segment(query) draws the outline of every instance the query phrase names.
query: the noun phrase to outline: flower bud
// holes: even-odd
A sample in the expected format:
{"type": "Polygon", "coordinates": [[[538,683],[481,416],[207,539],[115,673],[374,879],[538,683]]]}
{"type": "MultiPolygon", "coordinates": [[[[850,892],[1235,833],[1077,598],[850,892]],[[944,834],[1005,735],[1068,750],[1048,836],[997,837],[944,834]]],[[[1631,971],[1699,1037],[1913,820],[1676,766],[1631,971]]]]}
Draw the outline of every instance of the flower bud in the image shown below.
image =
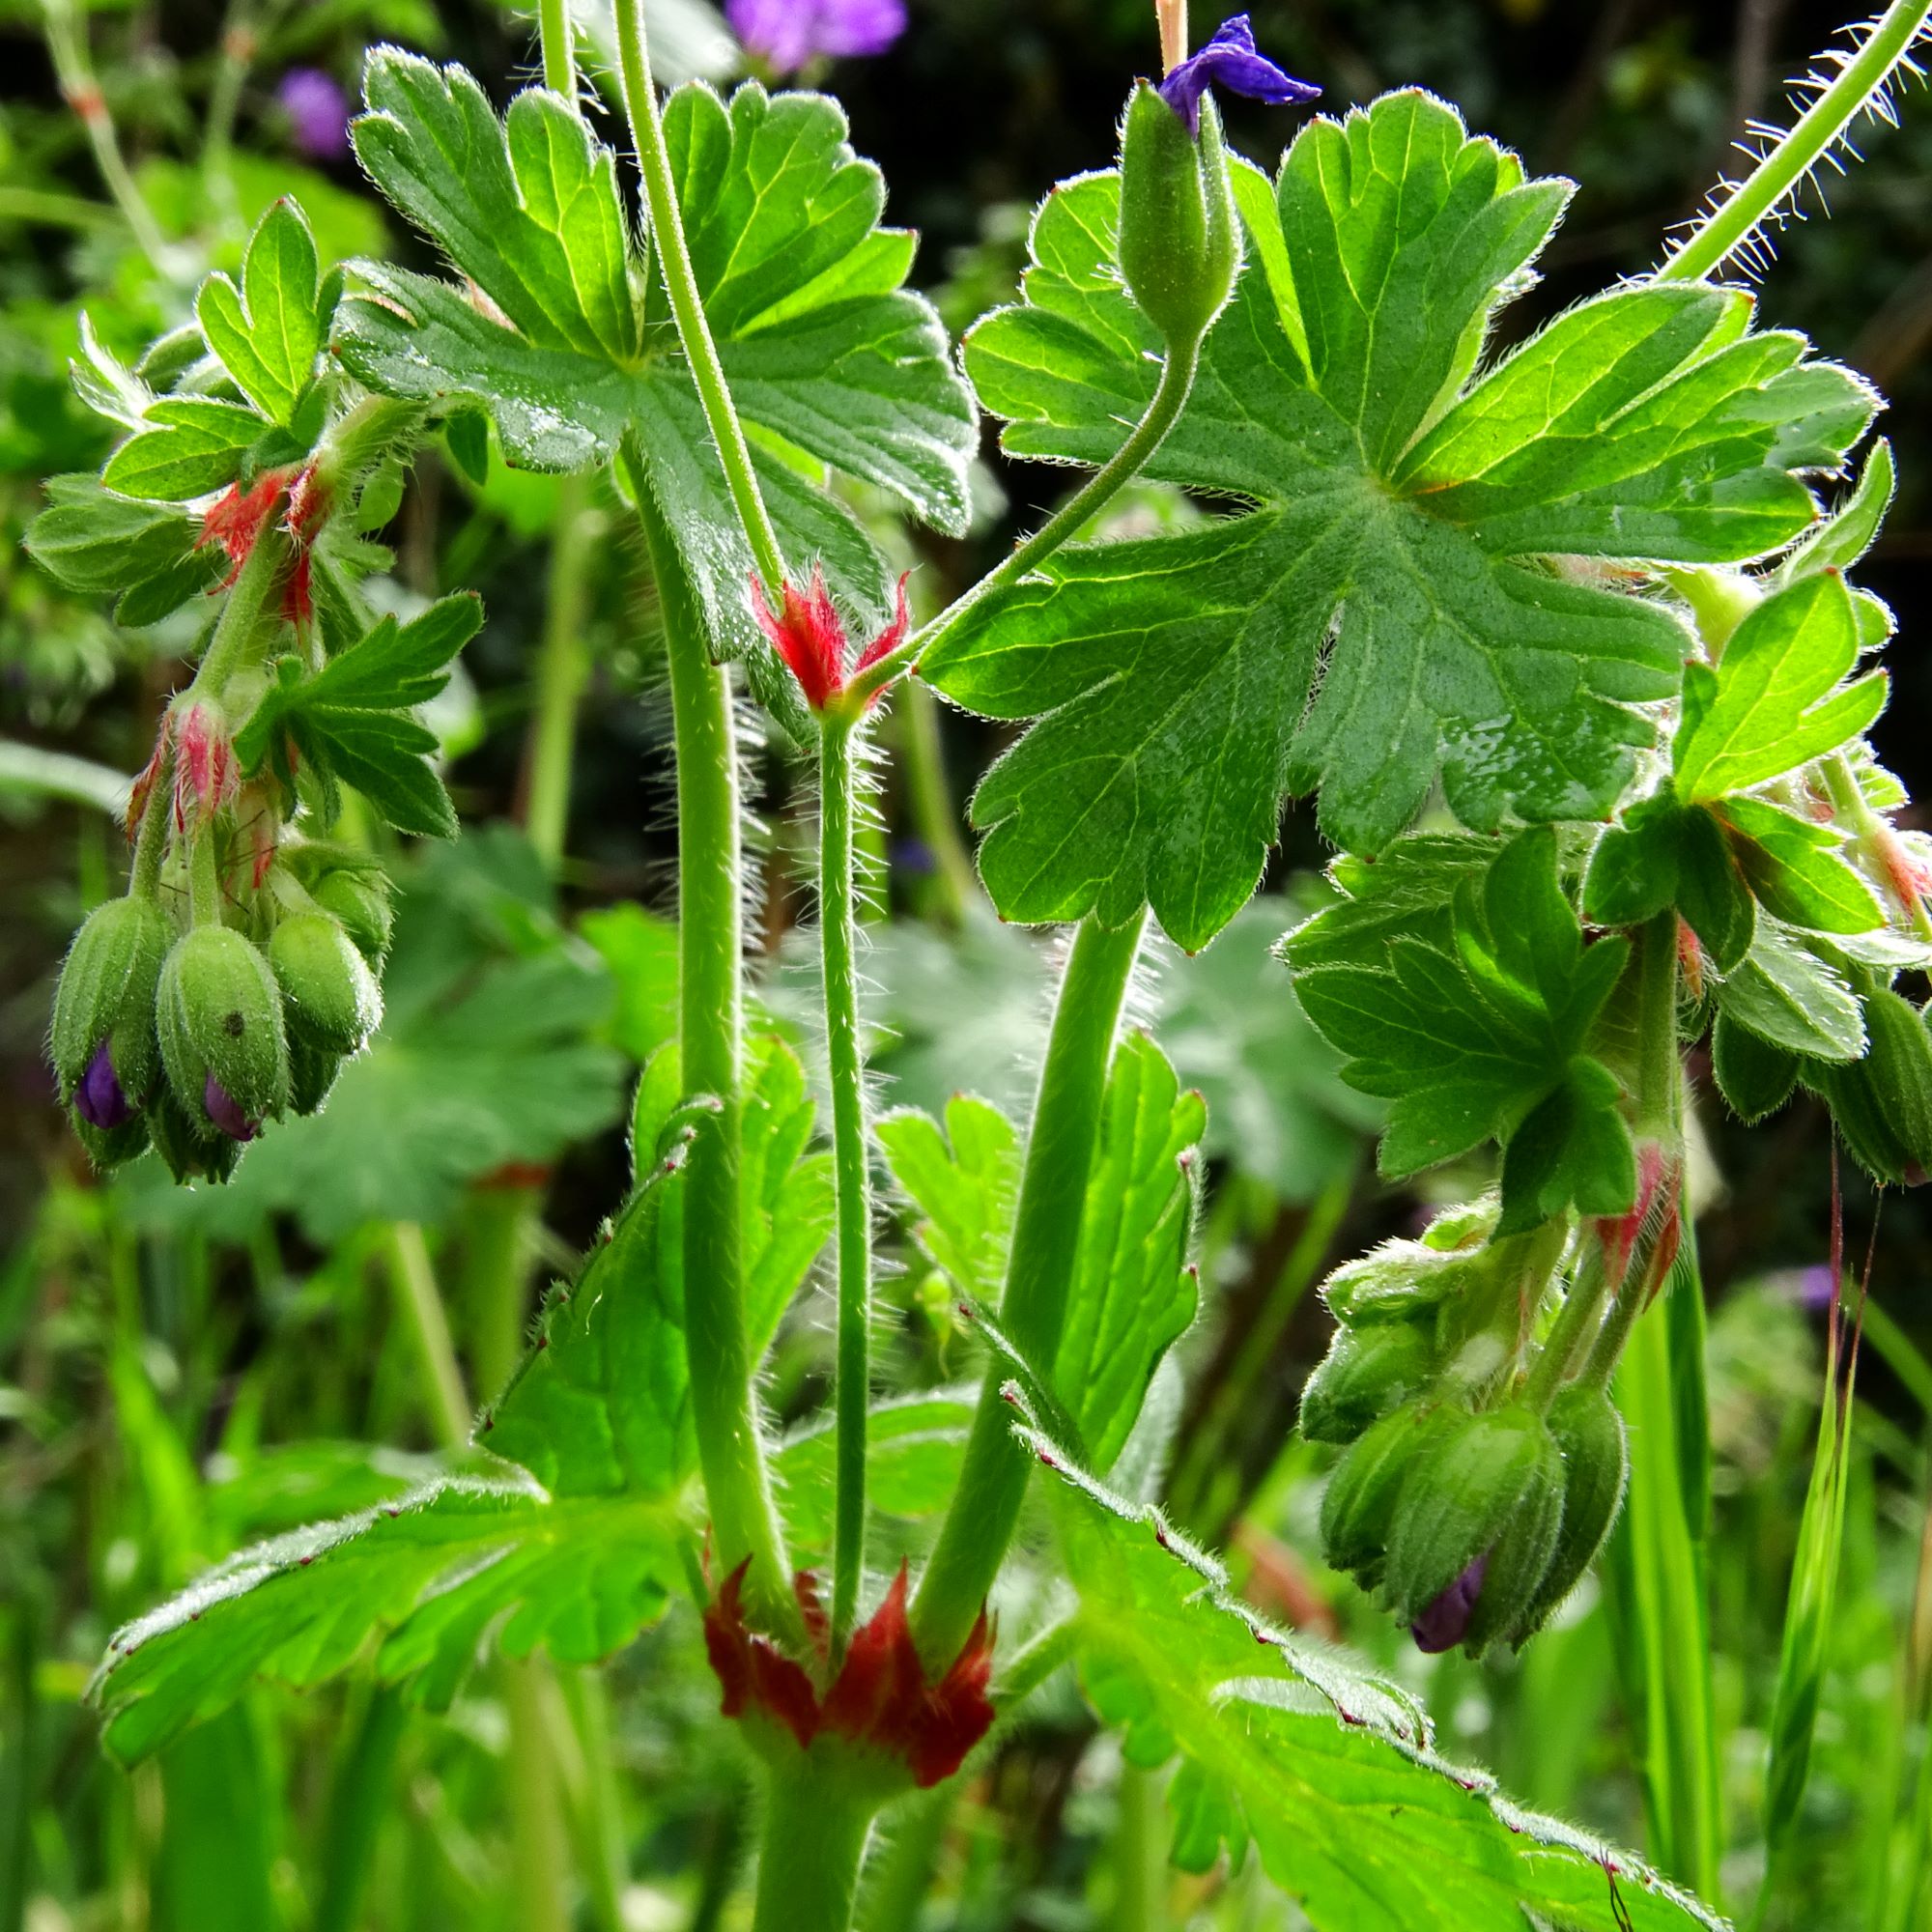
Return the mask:
{"type": "Polygon", "coordinates": [[[1141,82],[1129,99],[1122,134],[1121,203],[1118,253],[1122,277],[1136,303],[1172,348],[1196,345],[1230,298],[1240,259],[1236,210],[1217,116],[1210,102],[1205,104],[1198,139],[1153,87],[1141,82]]]}
{"type": "Polygon", "coordinates": [[[1559,1390],[1545,1419],[1563,1457],[1565,1469],[1561,1529],[1548,1569],[1520,1620],[1507,1634],[1518,1646],[1543,1626],[1580,1579],[1607,1535],[1621,1506],[1628,1475],[1628,1449],[1624,1423],[1606,1390],[1575,1382],[1559,1390]]]}
{"type": "Polygon", "coordinates": [[[1337,1568],[1356,1573],[1365,1584],[1372,1584],[1378,1573],[1405,1477],[1453,1427],[1463,1412],[1413,1404],[1383,1416],[1363,1433],[1337,1463],[1322,1497],[1320,1523],[1326,1559],[1337,1568]]]}
{"type": "Polygon", "coordinates": [[[79,1121],[104,1136],[126,1126],[139,1110],[155,1082],[158,1061],[155,1015],[156,989],[171,937],[166,918],[152,899],[131,895],[104,903],[88,916],[71,947],[57,989],[48,1048],[63,1102],[72,1105],[79,1121]]]}
{"type": "Polygon", "coordinates": [[[203,1179],[218,1183],[226,1181],[240,1154],[242,1143],[197,1122],[179,1102],[171,1086],[162,1084],[149,1107],[146,1118],[155,1149],[179,1183],[203,1179]]]}
{"type": "Polygon", "coordinates": [[[1880,990],[1867,994],[1863,1005],[1868,1047],[1860,1062],[1827,1065],[1819,1083],[1847,1150],[1875,1179],[1895,1185],[1921,1181],[1932,1163],[1932,1038],[1916,1009],[1893,991],[1880,990]]]}
{"type": "Polygon", "coordinates": [[[292,1038],[299,1037],[342,1055],[357,1051],[382,1019],[382,995],[373,975],[338,921],[323,913],[298,913],[280,922],[270,939],[269,961],[285,1001],[285,1021],[292,1038]]]}
{"type": "Polygon", "coordinates": [[[226,926],[197,926],[177,942],[162,969],[156,1013],[161,1055],[175,1098],[199,1133],[216,1132],[237,1143],[250,1137],[264,1118],[281,1113],[289,1100],[290,1071],[280,995],[268,962],[246,938],[226,926]]]}
{"type": "Polygon", "coordinates": [[[1389,1534],[1386,1587],[1393,1609],[1433,1637],[1449,1621],[1438,1599],[1461,1581],[1469,1600],[1461,1640],[1473,1656],[1513,1627],[1532,1600],[1550,1564],[1561,1523],[1565,1471],[1561,1452],[1540,1416],[1525,1408],[1509,1407],[1463,1417],[1427,1460],[1415,1463],[1398,1499],[1389,1534]],[[1480,1559],[1487,1559],[1472,1584],[1465,1576],[1480,1559]]]}
{"type": "Polygon", "coordinates": [[[388,950],[393,922],[388,881],[380,865],[366,857],[324,842],[304,842],[283,848],[281,858],[317,905],[337,920],[367,963],[378,966],[388,950]]]}
{"type": "Polygon", "coordinates": [[[291,1106],[298,1115],[311,1115],[319,1110],[330,1092],[346,1057],[343,1053],[305,1037],[292,1028],[289,1040],[291,1074],[291,1106]]]}
{"type": "Polygon", "coordinates": [[[1747,1124],[1755,1124],[1779,1109],[1791,1095],[1798,1070],[1798,1058],[1786,1048],[1760,1038],[1720,1009],[1712,1034],[1713,1071],[1719,1091],[1731,1110],[1747,1124]]]}
{"type": "Polygon", "coordinates": [[[1343,1443],[1352,1441],[1378,1417],[1426,1386],[1434,1371],[1436,1353],[1430,1327],[1391,1321],[1357,1330],[1345,1327],[1337,1331],[1327,1354],[1304,1386],[1299,1406],[1299,1427],[1308,1440],[1343,1443]]]}

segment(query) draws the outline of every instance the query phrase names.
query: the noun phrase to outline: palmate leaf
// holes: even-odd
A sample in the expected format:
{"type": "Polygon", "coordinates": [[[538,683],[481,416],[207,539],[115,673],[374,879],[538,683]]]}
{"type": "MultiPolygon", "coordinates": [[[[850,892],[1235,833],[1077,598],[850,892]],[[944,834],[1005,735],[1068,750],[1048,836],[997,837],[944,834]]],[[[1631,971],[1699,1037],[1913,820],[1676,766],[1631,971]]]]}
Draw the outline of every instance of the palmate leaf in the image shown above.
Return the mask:
{"type": "Polygon", "coordinates": [[[562,1662],[591,1662],[621,1646],[661,1612],[681,1577],[692,1457],[684,1444],[682,1307],[668,1297],[654,1263],[662,1204],[681,1187],[681,1169],[659,1173],[634,1200],[571,1291],[554,1299],[542,1339],[497,1407],[490,1443],[540,1466],[544,1481],[503,1463],[488,1473],[443,1478],[355,1517],[295,1532],[241,1552],[161,1607],[117,1633],[93,1686],[108,1748],[128,1762],[147,1755],[186,1724],[223,1709],[256,1674],[305,1687],[343,1670],[373,1649],[376,1673],[429,1703],[445,1704],[473,1662],[486,1629],[505,1618],[496,1641],[511,1656],[544,1645],[562,1662]]]}
{"type": "Polygon", "coordinates": [[[1349,1058],[1344,1079],[1393,1103],[1379,1151],[1383,1172],[1399,1178],[1494,1139],[1504,1144],[1502,1234],[1533,1227],[1572,1203],[1592,1215],[1621,1212],[1635,1195],[1634,1159],[1615,1076],[1585,1048],[1591,1030],[1629,955],[1627,941],[1607,936],[1587,947],[1559,881],[1555,834],[1545,827],[1520,834],[1498,852],[1482,876],[1438,874],[1438,909],[1395,939],[1346,903],[1317,916],[1283,943],[1302,1007],[1319,1031],[1349,1058]]]}
{"type": "Polygon", "coordinates": [[[1152,1769],[1180,1753],[1174,1859],[1194,1870],[1212,1864],[1224,1837],[1236,1857],[1250,1837],[1269,1876],[1299,1903],[1318,1932],[1404,1932],[1439,1924],[1466,1932],[1522,1932],[1525,1924],[1636,1932],[1719,1928],[1722,1921],[1630,1857],[1568,1826],[1511,1805],[1486,1774],[1455,1768],[1435,1755],[1426,1714],[1406,1692],[1365,1675],[1343,1655],[1281,1633],[1229,1595],[1222,1571],[1165,1526],[1156,1510],[1131,1505],[1072,1466],[1055,1442],[1025,1428],[1020,1437],[1058,1476],[1050,1491],[1067,1572],[1079,1595],[1076,1647],[1088,1694],[1104,1719],[1121,1730],[1128,1762],[1152,1769]]]}
{"type": "Polygon", "coordinates": [[[196,300],[196,316],[206,341],[246,397],[270,420],[287,428],[310,381],[323,338],[320,267],[314,239],[298,205],[284,197],[270,208],[251,237],[243,259],[242,288],[218,271],[205,280],[196,300]]]}
{"type": "MultiPolygon", "coordinates": [[[[1009,918],[1124,920],[1144,900],[1183,947],[1205,945],[1253,891],[1286,792],[1320,788],[1321,829],[1349,850],[1378,851],[1410,820],[1437,780],[1464,824],[1600,816],[1615,799],[1652,727],[1631,706],[1672,695],[1688,638],[1668,611],[1550,555],[1627,563],[1733,560],[1766,554],[1811,523],[1816,509],[1798,470],[1835,466],[1871,415],[1872,395],[1847,372],[1805,362],[1800,337],[1747,332],[1748,298],[1699,284],[1631,286],[1585,303],[1472,381],[1485,330],[1558,219],[1568,185],[1523,181],[1520,165],[1429,96],[1409,91],[1301,131],[1273,188],[1253,169],[1236,170],[1251,255],[1232,304],[1211,332],[1192,398],[1149,473],[1253,508],[1175,536],[1062,551],[1041,577],[977,611],[926,654],[922,669],[955,701],[994,717],[1041,721],[987,776],[975,802],[988,888],[1009,918]]],[[[968,339],[968,369],[1015,455],[1100,463],[1151,398],[1158,344],[1121,288],[1113,261],[1119,184],[1100,174],[1056,190],[1037,220],[1024,304],[993,315],[968,339]]]]}
{"type": "Polygon", "coordinates": [[[108,491],[91,473],[48,477],[44,486],[50,504],[29,526],[24,545],[39,565],[66,588],[86,595],[118,594],[117,621],[129,626],[153,621],[214,583],[228,561],[218,547],[200,545],[198,526],[177,505],[138,500],[108,491]]]}
{"type": "MultiPolygon", "coordinates": [[[[369,60],[356,152],[384,193],[440,246],[482,300],[447,283],[365,262],[338,312],[334,348],[357,378],[384,392],[433,404],[469,403],[492,413],[511,464],[572,470],[605,460],[634,427],[656,493],[718,638],[760,675],[760,696],[797,722],[797,705],[751,615],[745,589],[751,564],[674,330],[626,229],[611,156],[561,99],[535,89],[519,96],[501,123],[469,75],[384,48],[369,60]]],[[[698,84],[678,89],[666,111],[666,132],[701,294],[741,412],[756,432],[754,460],[792,569],[820,557],[840,598],[882,615],[889,596],[882,565],[857,523],[804,473],[822,463],[886,490],[916,514],[951,531],[966,524],[965,464],[977,439],[974,412],[931,306],[903,289],[913,240],[877,226],[884,191],[877,170],[851,155],[842,113],[830,99],[743,86],[727,105],[698,84]]]]}
{"type": "MultiPolygon", "coordinates": [[[[1199,1094],[1183,1090],[1159,1047],[1138,1032],[1122,1040],[1108,1075],[1099,1143],[1087,1191],[1079,1242],[1051,1392],[1096,1468],[1109,1469],[1128,1438],[1162,1358],[1194,1319],[1199,1285],[1186,1260],[1196,1202],[1195,1165],[1207,1112],[1199,1094]]],[[[914,1235],[922,1250],[974,1307],[974,1327],[1003,1358],[1010,1349],[981,1310],[996,1306],[1011,1236],[1021,1160],[1019,1133],[999,1110],[973,1096],[957,1096],[947,1106],[945,1127],[911,1110],[885,1118],[876,1129],[895,1179],[921,1213],[914,1235]]]]}

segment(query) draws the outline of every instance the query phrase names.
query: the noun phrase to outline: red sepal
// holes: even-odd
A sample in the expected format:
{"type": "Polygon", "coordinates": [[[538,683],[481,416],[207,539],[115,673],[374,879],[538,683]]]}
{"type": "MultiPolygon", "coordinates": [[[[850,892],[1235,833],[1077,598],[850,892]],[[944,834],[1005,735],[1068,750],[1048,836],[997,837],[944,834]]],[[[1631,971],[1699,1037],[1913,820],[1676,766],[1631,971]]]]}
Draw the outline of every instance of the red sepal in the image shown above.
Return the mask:
{"type": "MultiPolygon", "coordinates": [[[[848,639],[826,586],[821,566],[814,565],[808,593],[802,594],[787,582],[783,588],[780,613],[773,614],[757,576],[751,578],[751,603],[758,624],[794,675],[810,708],[819,714],[845,690],[848,639]]],[[[906,577],[902,575],[896,587],[895,615],[891,623],[865,647],[854,669],[864,670],[897,647],[910,628],[905,589],[906,577]]]]}
{"type": "MultiPolygon", "coordinates": [[[[781,1721],[804,1749],[822,1732],[900,1759],[919,1788],[928,1788],[952,1775],[994,1719],[988,1695],[994,1647],[993,1629],[983,1608],[958,1656],[937,1684],[928,1683],[910,1632],[906,1609],[909,1577],[903,1563],[878,1610],[852,1637],[839,1672],[821,1701],[805,1670],[744,1624],[740,1592],[748,1562],[728,1577],[704,1619],[707,1649],[724,1691],[723,1715],[737,1718],[754,1704],[781,1721]]],[[[811,1576],[802,1572],[794,1582],[815,1650],[825,1655],[824,1616],[811,1576]]]]}

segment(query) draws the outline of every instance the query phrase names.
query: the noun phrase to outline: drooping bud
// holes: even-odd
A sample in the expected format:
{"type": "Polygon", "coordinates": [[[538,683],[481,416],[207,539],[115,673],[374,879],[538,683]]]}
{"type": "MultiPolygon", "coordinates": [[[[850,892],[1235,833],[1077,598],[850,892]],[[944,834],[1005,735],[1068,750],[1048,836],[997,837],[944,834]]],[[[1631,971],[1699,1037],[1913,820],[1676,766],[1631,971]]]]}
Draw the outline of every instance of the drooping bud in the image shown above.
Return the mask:
{"type": "Polygon", "coordinates": [[[1455,1428],[1464,1411],[1412,1404],[1383,1416],[1363,1433],[1337,1463],[1322,1497],[1320,1524],[1326,1559],[1338,1569],[1354,1572],[1367,1583],[1378,1578],[1404,1482],[1410,1469],[1433,1455],[1435,1445],[1455,1428]]]}
{"type": "Polygon", "coordinates": [[[290,1068],[280,995],[268,962],[246,937],[227,927],[207,924],[185,934],[169,952],[161,977],[156,1014],[161,1054],[175,1098],[198,1132],[216,1132],[237,1143],[250,1138],[264,1119],[281,1113],[289,1101],[290,1068]]]}
{"type": "Polygon", "coordinates": [[[1513,1627],[1533,1598],[1554,1552],[1563,1508],[1564,1467],[1561,1453],[1541,1417],[1526,1408],[1513,1406],[1464,1417],[1425,1463],[1415,1463],[1399,1498],[1389,1535],[1386,1587],[1392,1606],[1406,1620],[1418,1623],[1480,1558],[1485,1559],[1462,1639],[1473,1655],[1513,1627]]]}
{"type": "Polygon", "coordinates": [[[1151,85],[1142,82],[1130,98],[1122,126],[1118,259],[1128,292],[1171,348],[1192,349],[1230,299],[1240,259],[1236,213],[1217,116],[1210,103],[1201,122],[1198,141],[1184,121],[1151,85]]]}
{"type": "Polygon", "coordinates": [[[1628,1445],[1623,1420],[1605,1390],[1575,1382],[1558,1391],[1545,1419],[1563,1458],[1565,1471],[1561,1529],[1547,1571],[1519,1624],[1506,1634],[1520,1645],[1538,1631],[1577,1585],[1607,1535],[1621,1506],[1628,1478],[1628,1445]]]}
{"type": "Polygon", "coordinates": [[[1359,1329],[1342,1328],[1304,1387],[1300,1400],[1299,1426],[1308,1440],[1343,1443],[1352,1441],[1378,1417],[1426,1386],[1435,1367],[1436,1351],[1431,1327],[1407,1322],[1388,1322],[1359,1329]]]}
{"type": "MultiPolygon", "coordinates": [[[[783,585],[780,612],[771,611],[762,585],[754,574],[750,582],[751,604],[755,620],[793,675],[813,713],[821,715],[841,697],[847,679],[848,639],[825,582],[822,566],[814,565],[808,592],[800,593],[789,582],[783,585]]],[[[865,646],[852,671],[863,671],[898,647],[910,627],[905,576],[901,576],[896,586],[895,614],[891,622],[865,646]]]]}
{"type": "Polygon", "coordinates": [[[1463,1641],[1477,1605],[1490,1563],[1488,1551],[1474,1558],[1459,1577],[1423,1608],[1410,1625],[1411,1636],[1418,1649],[1429,1655],[1449,1651],[1463,1641]]]}
{"type": "Polygon", "coordinates": [[[387,951],[393,927],[393,915],[388,878],[377,862],[342,847],[315,840],[282,845],[277,856],[319,907],[338,920],[354,945],[371,966],[379,965],[387,951]]]}
{"type": "Polygon", "coordinates": [[[103,1135],[127,1126],[155,1084],[158,1066],[155,1013],[156,989],[171,937],[166,918],[153,900],[133,895],[97,907],[77,933],[62,971],[50,1031],[49,1053],[63,1101],[71,1104],[80,1120],[103,1135]]]}
{"type": "Polygon", "coordinates": [[[175,817],[178,828],[203,825],[233,799],[239,777],[227,719],[215,705],[204,698],[187,707],[175,722],[175,817]]]}
{"type": "Polygon", "coordinates": [[[1798,1057],[1787,1049],[1764,1039],[1739,1024],[1730,1014],[1720,1010],[1712,1033],[1713,1070],[1718,1088],[1731,1110],[1747,1124],[1754,1124],[1777,1111],[1791,1095],[1799,1070],[1798,1057]]]}
{"type": "Polygon", "coordinates": [[[1861,1061],[1826,1066],[1819,1083],[1847,1150],[1875,1179],[1893,1184],[1917,1184],[1932,1167],[1932,1039],[1918,1012],[1898,994],[1884,988],[1867,994],[1863,1005],[1868,1046],[1861,1061]]]}
{"type": "Polygon", "coordinates": [[[382,995],[375,978],[338,922],[324,913],[302,913],[283,920],[269,940],[269,961],[285,999],[285,1020],[290,1036],[344,1055],[357,1051],[378,1025],[382,1014],[382,995]]]}
{"type": "Polygon", "coordinates": [[[203,1179],[219,1183],[229,1179],[243,1143],[216,1131],[199,1108],[192,1119],[177,1098],[171,1086],[163,1084],[147,1109],[146,1120],[155,1148],[178,1183],[203,1179]]]}
{"type": "Polygon", "coordinates": [[[292,1028],[289,1039],[291,1077],[290,1105],[298,1115],[308,1116],[318,1111],[329,1094],[347,1057],[343,1053],[304,1038],[292,1028]]]}

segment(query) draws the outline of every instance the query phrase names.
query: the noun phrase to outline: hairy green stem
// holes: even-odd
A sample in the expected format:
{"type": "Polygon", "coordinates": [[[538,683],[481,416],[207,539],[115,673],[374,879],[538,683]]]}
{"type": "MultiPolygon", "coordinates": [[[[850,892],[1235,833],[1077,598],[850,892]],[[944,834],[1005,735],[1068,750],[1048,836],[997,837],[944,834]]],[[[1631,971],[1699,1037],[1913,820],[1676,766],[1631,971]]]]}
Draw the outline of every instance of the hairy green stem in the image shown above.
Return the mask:
{"type": "Polygon", "coordinates": [[[740,1199],[742,995],[741,817],[729,672],[709,656],[701,613],[637,449],[627,440],[623,454],[659,589],[670,676],[677,774],[682,1078],[686,1093],[714,1098],[719,1111],[698,1132],[691,1151],[686,1187],[685,1262],[687,1338],[694,1417],[711,1518],[714,1554],[722,1577],[751,1558],[745,1598],[758,1619],[779,1634],[802,1640],[803,1631],[753,1405],[752,1371],[744,1307],[740,1199]]]}
{"type": "Polygon", "coordinates": [[[855,899],[856,725],[842,714],[820,720],[819,938],[833,1128],[837,1230],[837,1370],[836,1396],[837,1474],[832,1631],[834,1656],[840,1654],[855,1623],[865,1547],[867,1437],[871,1306],[871,1183],[865,1124],[864,1064],[858,1014],[855,899]]]}
{"type": "Polygon", "coordinates": [[[1540,1412],[1547,1410],[1585,1344],[1599,1331],[1605,1300],[1610,1287],[1605,1267],[1602,1243],[1586,1234],[1572,1282],[1559,1314],[1523,1386],[1522,1398],[1526,1406],[1540,1412]]]}
{"type": "MultiPolygon", "coordinates": [[[[1121,1009],[1145,923],[1145,913],[1111,930],[1091,917],[1079,925],[1061,988],[1033,1116],[1000,1314],[1006,1334],[1043,1379],[1051,1379],[1079,1244],[1088,1180],[1099,1134],[1106,1082],[1121,1009]]],[[[986,1374],[955,1492],[913,1605],[913,1635],[929,1668],[944,1669],[963,1643],[998,1571],[1019,1514],[1031,1460],[1012,1437],[1012,1413],[1002,1395],[1006,1372],[996,1361],[986,1374]]]]}
{"type": "Polygon", "coordinates": [[[166,835],[172,804],[174,754],[171,737],[163,746],[154,769],[154,776],[136,832],[129,889],[132,895],[153,900],[158,896],[159,878],[166,852],[166,835]]]}
{"type": "Polygon", "coordinates": [[[215,831],[212,824],[202,824],[196,830],[189,843],[188,881],[190,918],[195,927],[221,923],[223,900],[215,831]]]}
{"type": "Polygon", "coordinates": [[[247,664],[262,639],[265,615],[288,553],[286,539],[266,526],[255,539],[230,588],[194,677],[174,702],[174,710],[183,711],[200,697],[218,699],[231,677],[247,664]]]}
{"type": "Polygon", "coordinates": [[[768,1782],[753,1932],[847,1932],[875,1806],[829,1779],[811,1756],[805,1756],[794,1766],[774,1772],[768,1782]]]}
{"type": "Polygon", "coordinates": [[[511,1745],[507,1762],[512,1835],[512,1874],[517,1932],[569,1932],[570,1917],[565,1897],[569,1862],[554,1756],[544,1711],[547,1672],[543,1659],[498,1658],[496,1676],[508,1715],[511,1745]]]}
{"type": "Polygon", "coordinates": [[[640,169],[651,232],[676,327],[744,534],[761,577],[774,595],[786,579],[783,557],[753,467],[751,455],[702,305],[682,222],[650,67],[641,0],[614,0],[622,92],[640,169]]]}
{"type": "Polygon", "coordinates": [[[537,706],[531,729],[525,827],[534,848],[554,871],[565,852],[579,705],[588,665],[582,633],[587,605],[590,528],[587,478],[567,475],[560,481],[551,545],[545,617],[537,669],[537,706]]]}
{"type": "Polygon", "coordinates": [[[538,11],[539,34],[544,85],[575,105],[577,95],[574,40],[567,0],[539,0],[538,11]]]}
{"type": "Polygon", "coordinates": [[[1652,918],[1636,934],[1638,985],[1638,1053],[1634,1122],[1639,1136],[1651,1135],[1674,1149],[1681,1138],[1682,1065],[1677,1028],[1678,956],[1677,914],[1667,909],[1652,918]]]}
{"type": "Polygon", "coordinates": [[[881,690],[986,601],[1007,591],[1082,529],[1151,459],[1182,412],[1198,367],[1199,345],[1169,350],[1148,410],[1116,453],[1037,529],[983,579],[893,651],[855,675],[847,689],[853,702],[862,702],[881,690]]]}
{"type": "Polygon", "coordinates": [[[1836,818],[1849,829],[1872,870],[1879,876],[1921,940],[1932,941],[1932,912],[1922,896],[1898,878],[1895,862],[1899,854],[1897,834],[1869,804],[1847,753],[1840,749],[1818,762],[1836,818]]]}
{"type": "Polygon", "coordinates": [[[1786,199],[1854,122],[1909,51],[1932,14],[1932,0],[1893,0],[1858,50],[1796,124],[1656,271],[1656,279],[1695,279],[1715,272],[1786,199]]]}
{"type": "Polygon", "coordinates": [[[881,1825],[885,1843],[872,1861],[859,1914],[864,1932],[918,1932],[932,1887],[934,1871],[957,1798],[957,1785],[951,1781],[901,1802],[881,1825]]]}
{"type": "Polygon", "coordinates": [[[92,63],[86,39],[84,18],[77,14],[72,0],[43,0],[46,41],[61,92],[82,123],[103,183],[141,249],[158,274],[171,283],[179,278],[176,261],[129,170],[92,63]]]}

